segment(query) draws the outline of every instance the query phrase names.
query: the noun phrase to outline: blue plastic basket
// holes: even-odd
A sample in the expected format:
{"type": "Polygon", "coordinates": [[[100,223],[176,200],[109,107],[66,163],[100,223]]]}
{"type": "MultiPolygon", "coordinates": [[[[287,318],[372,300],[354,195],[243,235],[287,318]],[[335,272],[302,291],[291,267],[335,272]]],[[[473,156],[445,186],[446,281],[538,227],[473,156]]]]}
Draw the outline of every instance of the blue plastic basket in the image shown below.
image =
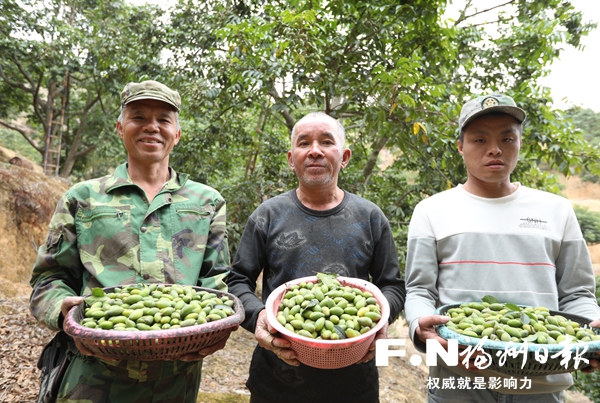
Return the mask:
{"type": "MultiPolygon", "coordinates": [[[[456,339],[461,346],[475,346],[479,344],[483,351],[489,355],[486,365],[490,364],[486,369],[509,375],[528,376],[536,376],[574,372],[587,366],[584,361],[579,361],[576,369],[575,355],[585,359],[600,359],[596,353],[600,350],[600,341],[583,342],[564,345],[560,344],[542,344],[505,342],[493,340],[478,338],[463,335],[453,331],[444,325],[438,325],[435,330],[439,336],[447,340],[456,339]],[[571,353],[571,358],[565,361],[565,353],[571,353]],[[542,363],[544,357],[548,359],[542,363]]],[[[589,328],[590,319],[580,316],[557,311],[550,311],[550,315],[561,315],[570,320],[579,323],[581,327],[589,328]]],[[[439,307],[436,311],[436,315],[444,315],[449,309],[459,307],[462,303],[450,304],[439,307]]],[[[595,329],[597,334],[600,329],[595,329]]]]}

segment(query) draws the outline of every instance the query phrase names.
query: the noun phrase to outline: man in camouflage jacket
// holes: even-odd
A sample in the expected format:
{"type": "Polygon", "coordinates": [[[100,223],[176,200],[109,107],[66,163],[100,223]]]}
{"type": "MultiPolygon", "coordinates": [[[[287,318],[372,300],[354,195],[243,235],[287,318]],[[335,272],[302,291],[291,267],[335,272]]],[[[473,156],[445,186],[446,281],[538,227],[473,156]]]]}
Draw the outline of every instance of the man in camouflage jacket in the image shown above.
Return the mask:
{"type": "MultiPolygon", "coordinates": [[[[127,84],[121,95],[122,106],[116,129],[128,152],[127,163],[117,167],[114,174],[76,184],[64,194],[51,221],[46,243],[40,247],[31,280],[30,308],[35,317],[50,329],[60,330],[69,309],[83,300],[81,296],[91,292],[92,288],[141,283],[172,283],[201,286],[226,290],[225,280],[230,262],[225,225],[227,204],[215,189],[188,179],[188,175],[175,172],[169,165],[169,154],[181,135],[178,118],[180,103],[180,95],[157,81],[127,84]]],[[[224,347],[226,340],[191,354],[181,356],[179,360],[150,362],[116,360],[96,356],[75,340],[77,347],[59,389],[57,402],[115,403],[175,402],[188,403],[196,402],[200,381],[202,358],[224,347]]]]}

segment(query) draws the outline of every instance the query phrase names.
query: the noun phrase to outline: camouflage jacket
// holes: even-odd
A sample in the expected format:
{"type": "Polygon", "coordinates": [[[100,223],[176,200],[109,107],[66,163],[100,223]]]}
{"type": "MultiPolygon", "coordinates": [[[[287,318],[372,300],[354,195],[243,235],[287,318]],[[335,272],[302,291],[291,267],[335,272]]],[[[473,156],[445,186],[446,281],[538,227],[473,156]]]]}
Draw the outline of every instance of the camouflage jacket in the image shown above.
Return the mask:
{"type": "Polygon", "coordinates": [[[111,175],[78,183],[69,189],[59,202],[51,222],[46,243],[40,247],[30,283],[33,288],[30,298],[30,309],[37,320],[54,330],[60,329],[59,317],[62,300],[66,297],[89,294],[93,287],[104,287],[145,282],[187,284],[227,290],[224,282],[230,262],[226,231],[226,203],[215,189],[188,179],[188,174],[178,174],[170,168],[171,178],[148,206],[143,190],[130,180],[125,163],[111,175]]]}

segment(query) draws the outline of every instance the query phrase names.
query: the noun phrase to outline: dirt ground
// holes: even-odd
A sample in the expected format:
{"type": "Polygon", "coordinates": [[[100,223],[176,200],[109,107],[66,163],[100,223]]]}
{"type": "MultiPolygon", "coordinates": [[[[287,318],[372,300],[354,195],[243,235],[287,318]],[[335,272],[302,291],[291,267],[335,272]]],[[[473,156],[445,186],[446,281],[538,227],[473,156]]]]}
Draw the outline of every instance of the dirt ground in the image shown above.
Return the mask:
{"type": "MultiPolygon", "coordinates": [[[[563,184],[565,185],[564,193],[567,198],[575,205],[588,208],[589,211],[600,212],[600,185],[588,182],[582,182],[579,177],[572,177],[567,180],[563,180],[563,184]]],[[[588,246],[596,275],[600,275],[600,244],[588,246]]]]}
{"type": "MultiPolygon", "coordinates": [[[[218,352],[206,359],[203,371],[203,378],[201,388],[201,392],[212,392],[229,391],[245,396],[249,394],[244,384],[252,352],[256,343],[252,334],[244,330],[240,329],[232,335],[225,349],[218,352]]],[[[425,366],[414,367],[408,362],[408,357],[417,353],[409,340],[406,347],[406,357],[391,357],[387,367],[380,367],[381,403],[395,403],[424,402],[426,394],[425,388],[427,375],[427,370],[425,366]]],[[[403,319],[395,322],[390,329],[390,336],[405,338],[407,334],[403,319]]],[[[206,400],[206,403],[211,403],[211,400],[206,400]]]]}
{"type": "MultiPolygon", "coordinates": [[[[16,157],[13,153],[0,147],[0,260],[4,264],[0,274],[0,403],[27,403],[36,401],[39,384],[39,371],[35,366],[43,346],[53,337],[51,332],[39,326],[28,310],[27,299],[30,293],[29,278],[37,246],[44,242],[49,218],[59,197],[67,188],[67,184],[59,180],[45,177],[38,168],[10,159],[16,157]]],[[[249,393],[245,386],[251,355],[255,345],[253,334],[241,329],[232,334],[225,349],[205,359],[199,402],[208,403],[248,403],[249,393]]],[[[422,364],[416,367],[410,364],[409,358],[417,353],[407,337],[407,330],[403,319],[399,319],[389,328],[390,337],[404,338],[406,342],[406,357],[391,357],[388,367],[380,367],[381,403],[409,403],[424,402],[426,397],[427,368],[422,364]]],[[[568,181],[565,192],[572,202],[600,209],[600,186],[594,187],[574,181],[568,181]]],[[[569,393],[568,403],[589,403],[588,399],[578,393],[569,393]]],[[[593,249],[592,255],[600,273],[600,250],[593,249]]]]}

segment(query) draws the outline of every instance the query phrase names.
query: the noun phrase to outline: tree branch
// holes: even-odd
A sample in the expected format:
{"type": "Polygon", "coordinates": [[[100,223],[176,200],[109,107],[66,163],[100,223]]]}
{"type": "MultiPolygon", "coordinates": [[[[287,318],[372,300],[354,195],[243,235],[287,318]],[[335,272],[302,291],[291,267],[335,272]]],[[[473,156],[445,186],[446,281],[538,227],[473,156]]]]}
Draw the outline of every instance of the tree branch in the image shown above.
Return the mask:
{"type": "MultiPolygon", "coordinates": [[[[74,137],[73,144],[78,145],[80,140],[83,136],[83,132],[85,131],[86,125],[86,119],[88,114],[94,105],[101,99],[100,94],[96,94],[98,95],[90,100],[89,96],[80,116],[80,124],[78,128],[77,132],[74,137]]],[[[86,154],[90,152],[86,150],[83,152],[77,152],[77,147],[74,147],[73,151],[76,158],[77,158],[86,154]]]]}
{"type": "Polygon", "coordinates": [[[80,122],[79,126],[71,142],[71,147],[61,168],[60,175],[62,177],[68,177],[72,170],[74,164],[76,160],[95,150],[96,146],[92,145],[82,151],[78,151],[82,140],[83,134],[86,129],[86,119],[89,112],[92,108],[101,98],[99,94],[92,98],[90,94],[79,118],[80,122]]]}
{"type": "Polygon", "coordinates": [[[381,151],[385,146],[388,140],[388,137],[384,135],[377,140],[367,160],[363,169],[363,175],[365,178],[364,183],[367,183],[372,173],[377,161],[377,159],[381,151]]]}
{"type": "MultiPolygon", "coordinates": [[[[481,14],[488,12],[497,8],[500,8],[515,2],[515,0],[510,0],[505,3],[497,5],[493,7],[480,11],[474,13],[469,15],[465,15],[467,9],[470,5],[471,1],[468,2],[465,6],[459,17],[456,21],[454,25],[456,26],[467,19],[475,16],[481,14]]],[[[485,23],[483,24],[478,24],[472,26],[484,25],[485,23]]]]}
{"type": "Polygon", "coordinates": [[[1,125],[11,130],[17,131],[19,133],[28,141],[31,146],[35,148],[38,152],[43,153],[43,149],[39,148],[36,141],[30,137],[29,136],[26,131],[22,129],[0,120],[0,125],[1,125]]]}
{"type": "Polygon", "coordinates": [[[37,85],[35,87],[35,92],[33,93],[32,106],[36,115],[42,124],[44,128],[44,133],[46,133],[48,129],[46,119],[44,119],[40,111],[40,107],[45,108],[46,104],[42,102],[39,96],[39,90],[40,90],[43,77],[43,73],[39,77],[37,85]]]}
{"type": "Polygon", "coordinates": [[[472,0],[468,0],[464,6],[464,7],[460,12],[459,16],[456,21],[455,20],[454,26],[456,26],[465,19],[465,15],[468,9],[471,5],[472,0]]]}
{"type": "Polygon", "coordinates": [[[30,88],[23,86],[22,89],[28,92],[32,93],[33,85],[34,87],[34,82],[27,72],[23,69],[23,67],[19,61],[19,60],[14,57],[13,58],[14,62],[18,69],[29,84],[30,88]]]}
{"type": "MultiPolygon", "coordinates": [[[[419,155],[422,159],[424,161],[427,159],[425,155],[410,141],[406,141],[405,144],[411,149],[419,155]]],[[[452,182],[446,173],[444,173],[439,167],[437,163],[434,169],[434,170],[438,172],[442,178],[443,177],[447,182],[453,183],[452,182]]],[[[400,120],[393,116],[389,117],[396,122],[402,123],[400,120]]]]}
{"type": "Polygon", "coordinates": [[[32,92],[31,88],[29,88],[25,86],[21,83],[14,82],[9,79],[6,75],[1,65],[0,66],[0,77],[10,86],[14,88],[18,88],[30,93],[32,92]]]}
{"type": "Polygon", "coordinates": [[[398,198],[394,204],[396,206],[401,206],[402,203],[404,199],[414,192],[414,190],[413,189],[409,189],[399,198],[398,198]]]}
{"type": "Polygon", "coordinates": [[[74,159],[78,159],[90,153],[96,149],[96,145],[91,145],[86,149],[82,151],[75,153],[74,157],[76,158],[74,159]]]}
{"type": "Polygon", "coordinates": [[[469,25],[468,27],[475,27],[487,25],[490,25],[502,22],[505,20],[499,19],[498,20],[492,21],[488,21],[476,24],[469,25]]]}
{"type": "MultiPolygon", "coordinates": [[[[289,111],[290,110],[286,108],[280,112],[283,117],[285,121],[286,125],[290,131],[292,130],[296,122],[295,118],[293,117],[289,111]]],[[[277,101],[281,101],[281,97],[273,86],[269,91],[269,95],[270,95],[277,101]]]]}

